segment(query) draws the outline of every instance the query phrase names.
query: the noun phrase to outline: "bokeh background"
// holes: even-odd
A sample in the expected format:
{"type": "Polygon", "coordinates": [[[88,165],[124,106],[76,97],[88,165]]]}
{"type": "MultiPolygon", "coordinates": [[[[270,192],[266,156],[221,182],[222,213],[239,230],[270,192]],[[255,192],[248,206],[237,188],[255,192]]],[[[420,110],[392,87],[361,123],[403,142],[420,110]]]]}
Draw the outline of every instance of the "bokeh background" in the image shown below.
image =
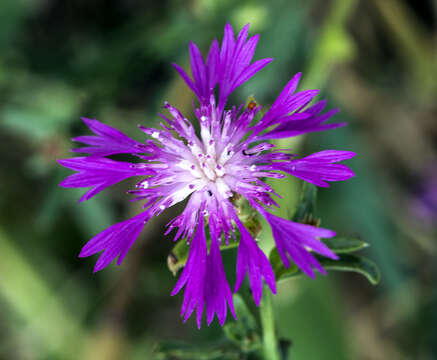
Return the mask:
{"type": "MultiPolygon", "coordinates": [[[[156,359],[153,350],[158,342],[172,339],[202,345],[223,337],[218,324],[198,331],[191,319],[184,325],[178,315],[182,296],[169,296],[176,280],[167,268],[167,256],[173,244],[170,237],[162,234],[172,211],[150,223],[119,268],[115,264],[96,274],[91,273],[96,258],[78,259],[77,254],[88,239],[113,223],[131,217],[138,208],[129,202],[124,190],[133,185],[126,181],[79,205],[80,191],[56,186],[70,172],[56,164],[56,159],[70,157],[71,137],[88,132],[79,117],[97,118],[139,140],[143,137],[136,124],[153,125],[158,121],[157,113],[166,99],[189,115],[193,96],[170,65],[173,61],[188,67],[188,42],[193,39],[205,52],[213,38],[221,38],[226,21],[238,29],[250,21],[252,34],[261,33],[256,58],[273,57],[275,61],[236,92],[234,100],[241,103],[251,96],[267,107],[295,72],[304,72],[300,89],[319,88],[331,106],[342,109],[336,120],[348,121],[349,127],[299,138],[291,144],[300,154],[328,148],[354,150],[360,155],[348,163],[358,176],[319,192],[318,209],[323,225],[343,234],[354,234],[371,244],[365,253],[379,265],[383,279],[376,288],[356,273],[335,273],[312,280],[303,278],[282,283],[274,300],[280,336],[292,339],[290,359],[437,359],[437,246],[436,242],[437,204],[437,92],[436,31],[437,1],[427,0],[291,0],[259,1],[168,0],[154,1],[124,0],[2,0],[0,10],[0,359],[156,359]]],[[[292,180],[281,185],[283,213],[291,213],[295,205],[301,182],[292,180]]]]}

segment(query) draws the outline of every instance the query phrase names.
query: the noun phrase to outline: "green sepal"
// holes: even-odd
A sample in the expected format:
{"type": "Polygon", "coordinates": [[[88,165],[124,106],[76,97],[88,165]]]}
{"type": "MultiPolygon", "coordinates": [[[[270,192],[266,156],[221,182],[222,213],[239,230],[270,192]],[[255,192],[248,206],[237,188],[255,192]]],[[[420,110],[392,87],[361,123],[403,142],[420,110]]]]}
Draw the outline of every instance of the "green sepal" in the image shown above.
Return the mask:
{"type": "Polygon", "coordinates": [[[307,223],[313,221],[316,207],[317,187],[309,183],[304,182],[301,193],[301,197],[298,204],[294,214],[291,221],[298,222],[303,222],[307,223]]]}
{"type": "Polygon", "coordinates": [[[180,239],[174,246],[170,252],[167,258],[167,264],[169,269],[175,277],[180,269],[184,267],[188,257],[190,245],[183,239],[180,239]]]}

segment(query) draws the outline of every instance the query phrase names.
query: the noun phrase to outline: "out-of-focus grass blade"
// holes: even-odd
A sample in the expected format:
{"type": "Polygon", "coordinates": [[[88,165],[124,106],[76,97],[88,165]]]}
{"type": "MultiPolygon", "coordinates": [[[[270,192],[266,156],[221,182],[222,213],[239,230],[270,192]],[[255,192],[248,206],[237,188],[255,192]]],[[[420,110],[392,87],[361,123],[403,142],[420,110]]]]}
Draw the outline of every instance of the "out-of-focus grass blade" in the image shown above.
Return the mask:
{"type": "Polygon", "coordinates": [[[80,325],[76,318],[71,316],[60,300],[39,275],[37,269],[32,268],[13,243],[0,228],[0,251],[2,258],[0,265],[0,272],[3,276],[0,282],[0,296],[6,300],[10,307],[23,321],[23,326],[20,330],[20,335],[25,339],[35,339],[32,350],[35,358],[39,358],[38,352],[42,351],[41,355],[52,353],[63,359],[78,359],[78,349],[81,349],[87,333],[80,325]]]}
{"type": "Polygon", "coordinates": [[[0,124],[16,132],[24,134],[32,141],[42,141],[52,136],[57,136],[64,133],[69,124],[78,110],[80,103],[80,98],[75,90],[65,84],[54,82],[50,83],[35,79],[15,94],[11,95],[9,103],[4,106],[1,112],[2,116],[0,124]]]}

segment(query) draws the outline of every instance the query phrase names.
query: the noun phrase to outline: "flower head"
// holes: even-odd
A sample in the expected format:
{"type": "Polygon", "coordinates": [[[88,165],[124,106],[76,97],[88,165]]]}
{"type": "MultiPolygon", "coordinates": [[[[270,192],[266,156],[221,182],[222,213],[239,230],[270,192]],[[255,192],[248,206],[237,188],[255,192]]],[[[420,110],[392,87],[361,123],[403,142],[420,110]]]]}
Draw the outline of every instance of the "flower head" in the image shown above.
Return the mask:
{"type": "Polygon", "coordinates": [[[261,107],[252,102],[247,106],[227,106],[228,96],[273,59],[252,60],[258,40],[258,34],[248,39],[248,24],[235,37],[232,28],[228,23],[221,46],[214,40],[205,60],[195,44],[190,44],[190,52],[192,79],[179,65],[173,65],[199,100],[194,110],[200,130],[196,132],[193,120],[188,119],[176,108],[165,102],[166,115],[160,114],[162,121],[159,128],[139,127],[149,137],[142,142],[135,141],[117,130],[96,120],[83,119],[95,136],[79,136],[74,140],[88,145],[72,151],[86,153],[90,156],[59,160],[60,164],[78,172],[64,179],[60,185],[64,187],[91,187],[81,200],[88,200],[107,187],[134,175],[142,178],[130,192],[136,199],[144,202],[143,211],[133,218],[114,225],[97,235],[87,243],[80,253],[82,258],[102,251],[94,271],[100,270],[117,257],[119,265],[144,226],[153,216],[157,216],[174,204],[187,200],[185,208],[180,215],[169,222],[167,234],[175,228],[175,241],[184,239],[190,243],[190,252],[187,262],[173,291],[172,296],[185,287],[182,315],[186,321],[197,307],[197,323],[200,328],[204,308],[208,325],[216,314],[221,325],[225,322],[228,307],[235,318],[230,287],[226,278],[220,252],[220,244],[234,241],[236,230],[239,236],[235,291],[239,289],[247,273],[255,302],[259,305],[263,281],[276,293],[274,273],[268,260],[241,219],[233,201],[234,194],[242,196],[270,223],[279,254],[285,266],[290,266],[290,258],[305,273],[314,278],[313,268],[324,274],[312,251],[334,259],[337,257],[318,239],[335,236],[333,231],[282,219],[271,213],[277,204],[274,200],[275,192],[266,182],[265,178],[282,178],[289,174],[319,186],[329,186],[328,182],[348,179],[353,176],[351,170],[338,162],[355,156],[353,152],[329,150],[302,157],[278,149],[268,140],[288,137],[343,126],[343,123],[324,124],[337,110],[322,113],[327,101],[308,106],[317,94],[317,90],[295,92],[301,75],[293,76],[268,111],[257,120],[261,107]],[[132,154],[141,160],[135,163],[115,161],[106,156],[123,153],[132,154]]]}

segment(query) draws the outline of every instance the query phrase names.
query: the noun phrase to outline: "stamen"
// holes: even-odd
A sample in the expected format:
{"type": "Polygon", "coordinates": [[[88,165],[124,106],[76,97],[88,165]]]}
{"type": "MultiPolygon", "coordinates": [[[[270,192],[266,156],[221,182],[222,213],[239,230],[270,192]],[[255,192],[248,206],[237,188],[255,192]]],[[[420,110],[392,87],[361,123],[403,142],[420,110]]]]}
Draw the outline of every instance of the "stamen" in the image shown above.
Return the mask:
{"type": "Polygon", "coordinates": [[[217,165],[216,168],[215,173],[216,171],[217,176],[221,177],[225,175],[225,173],[224,169],[221,165],[217,165]]]}

